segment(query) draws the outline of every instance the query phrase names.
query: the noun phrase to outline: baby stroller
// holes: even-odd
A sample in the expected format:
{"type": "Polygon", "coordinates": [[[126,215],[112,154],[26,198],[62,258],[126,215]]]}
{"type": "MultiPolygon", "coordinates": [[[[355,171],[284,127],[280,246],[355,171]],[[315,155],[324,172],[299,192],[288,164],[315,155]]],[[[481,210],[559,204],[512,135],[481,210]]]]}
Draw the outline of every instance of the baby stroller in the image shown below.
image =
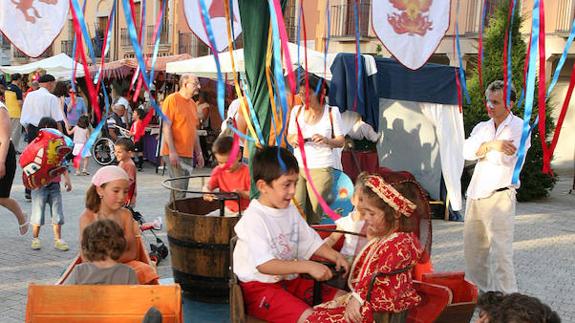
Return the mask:
{"type": "Polygon", "coordinates": [[[126,207],[131,213],[134,220],[138,223],[144,239],[149,245],[150,249],[149,254],[150,259],[156,263],[156,265],[159,265],[160,261],[166,258],[169,252],[167,247],[164,243],[157,235],[155,231],[161,229],[162,224],[160,218],[156,219],[156,221],[150,222],[145,222],[144,218],[140,212],[136,211],[131,207],[127,205],[126,207]],[[147,232],[151,233],[152,237],[146,234],[144,234],[147,232]]]}

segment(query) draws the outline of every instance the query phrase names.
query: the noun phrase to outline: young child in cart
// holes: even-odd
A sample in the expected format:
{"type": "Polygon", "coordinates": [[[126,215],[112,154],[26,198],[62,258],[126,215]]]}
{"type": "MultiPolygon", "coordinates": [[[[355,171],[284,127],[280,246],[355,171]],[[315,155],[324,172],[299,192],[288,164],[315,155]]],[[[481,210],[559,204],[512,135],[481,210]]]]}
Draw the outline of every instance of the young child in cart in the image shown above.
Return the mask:
{"type": "Polygon", "coordinates": [[[348,283],[351,292],[328,302],[316,306],[313,313],[307,318],[307,322],[374,322],[373,314],[377,312],[394,313],[401,315],[406,315],[408,310],[418,305],[421,300],[420,296],[415,291],[412,280],[412,269],[418,261],[423,251],[416,236],[413,232],[415,228],[416,193],[403,188],[402,184],[398,184],[397,188],[386,182],[379,175],[368,175],[361,186],[357,210],[366,218],[368,236],[372,237],[356,258],[351,268],[348,283]],[[386,274],[374,280],[371,288],[373,276],[380,273],[386,274]]]}
{"type": "MultiPolygon", "coordinates": [[[[365,179],[367,176],[366,172],[359,174],[356,180],[354,191],[351,201],[355,209],[346,216],[335,221],[336,227],[337,230],[355,233],[365,233],[365,221],[358,209],[359,196],[362,188],[365,183],[365,179]]],[[[324,240],[328,245],[332,247],[345,235],[343,247],[340,252],[351,264],[354,258],[365,244],[368,240],[360,235],[346,234],[340,232],[333,232],[329,237],[324,240]]]]}
{"type": "MultiPolygon", "coordinates": [[[[273,322],[303,322],[312,312],[311,299],[314,280],[301,278],[298,274],[307,274],[317,280],[324,281],[332,278],[332,272],[326,265],[308,260],[314,255],[327,259],[336,264],[336,269],[342,269],[347,273],[349,265],[343,256],[324,243],[318,234],[307,224],[291,201],[295,193],[295,188],[298,178],[299,167],[295,157],[284,148],[266,147],[256,153],[253,162],[253,176],[260,194],[258,199],[253,200],[235,227],[235,231],[238,237],[237,244],[233,253],[234,273],[238,276],[248,314],[263,320],[273,322]]],[[[344,292],[323,284],[322,295],[326,301],[344,292]]]]}
{"type": "Polygon", "coordinates": [[[122,228],[113,220],[104,219],[92,223],[85,228],[82,234],[81,245],[82,253],[87,261],[75,267],[70,276],[66,281],[66,284],[95,285],[129,285],[138,284],[137,278],[133,269],[125,265],[118,262],[126,247],[126,240],[122,228]]]}
{"type": "MultiPolygon", "coordinates": [[[[238,194],[240,198],[239,204],[237,200],[227,200],[225,203],[225,216],[236,216],[241,209],[242,213],[248,206],[250,202],[250,187],[251,183],[249,167],[241,162],[241,155],[239,152],[234,162],[228,169],[226,167],[233,145],[233,137],[227,136],[220,136],[213,144],[212,150],[218,163],[217,167],[213,169],[210,179],[206,186],[204,187],[204,191],[211,192],[218,188],[222,192],[233,192],[238,194]]],[[[212,194],[204,194],[203,199],[211,201],[217,198],[212,194]]],[[[220,214],[219,209],[207,215],[212,216],[216,216],[220,214]]]]}

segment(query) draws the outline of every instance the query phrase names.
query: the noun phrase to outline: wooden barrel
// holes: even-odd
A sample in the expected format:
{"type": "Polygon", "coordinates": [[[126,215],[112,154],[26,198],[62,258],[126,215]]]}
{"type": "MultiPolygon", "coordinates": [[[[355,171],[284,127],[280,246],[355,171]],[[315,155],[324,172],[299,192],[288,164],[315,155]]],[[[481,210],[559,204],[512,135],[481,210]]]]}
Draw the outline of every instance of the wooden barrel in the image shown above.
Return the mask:
{"type": "Polygon", "coordinates": [[[220,201],[208,202],[199,197],[176,200],[167,204],[165,209],[168,239],[170,247],[171,261],[175,282],[179,283],[190,298],[203,302],[218,303],[227,303],[229,294],[229,277],[230,255],[229,242],[233,234],[233,229],[239,218],[235,217],[204,216],[220,207],[220,201]]]}

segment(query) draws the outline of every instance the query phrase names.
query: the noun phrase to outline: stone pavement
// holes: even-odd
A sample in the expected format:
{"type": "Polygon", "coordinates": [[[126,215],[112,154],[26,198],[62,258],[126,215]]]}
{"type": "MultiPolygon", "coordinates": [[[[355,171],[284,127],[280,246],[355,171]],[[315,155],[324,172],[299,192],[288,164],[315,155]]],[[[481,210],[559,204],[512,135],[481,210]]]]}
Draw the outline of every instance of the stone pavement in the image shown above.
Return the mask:
{"type": "MultiPolygon", "coordinates": [[[[537,296],[559,312],[564,322],[575,322],[575,267],[572,262],[575,257],[575,195],[566,194],[571,184],[572,174],[566,174],[559,182],[550,198],[536,202],[518,204],[514,247],[515,251],[515,264],[520,291],[527,294],[537,296]]],[[[78,218],[84,207],[84,197],[90,178],[72,176],[73,191],[69,193],[63,192],[64,211],[67,223],[63,227],[63,238],[70,244],[71,250],[65,253],[53,248],[53,235],[50,227],[44,227],[40,235],[42,249],[38,251],[30,250],[31,234],[19,238],[15,219],[6,209],[0,208],[0,218],[5,225],[0,227],[0,301],[3,312],[0,323],[20,322],[24,321],[27,295],[27,287],[29,283],[44,284],[53,284],[78,252],[78,218]]],[[[437,271],[454,271],[463,269],[462,234],[463,227],[462,223],[445,222],[436,219],[433,223],[433,262],[437,271]]],[[[168,193],[159,183],[168,176],[155,175],[153,167],[148,164],[144,171],[138,174],[138,201],[137,208],[148,221],[164,214],[164,206],[168,199],[168,193]]],[[[19,172],[11,194],[21,205],[26,212],[30,212],[30,203],[24,201],[23,187],[19,179],[19,172]]],[[[160,265],[159,270],[161,277],[172,277],[168,260],[160,265]]],[[[165,231],[159,235],[167,243],[165,231]]],[[[93,174],[96,168],[92,161],[91,170],[93,174]]],[[[207,173],[206,169],[200,173],[207,173]]]]}

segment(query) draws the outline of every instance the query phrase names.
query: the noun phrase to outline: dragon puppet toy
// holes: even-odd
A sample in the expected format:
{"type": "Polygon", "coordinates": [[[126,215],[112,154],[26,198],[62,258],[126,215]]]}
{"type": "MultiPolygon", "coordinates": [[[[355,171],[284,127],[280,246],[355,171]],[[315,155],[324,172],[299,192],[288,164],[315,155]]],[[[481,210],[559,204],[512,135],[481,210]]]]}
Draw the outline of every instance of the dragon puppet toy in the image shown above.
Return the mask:
{"type": "Polygon", "coordinates": [[[22,153],[19,162],[23,170],[23,183],[26,188],[33,189],[37,189],[50,183],[56,177],[65,172],[67,168],[63,165],[67,154],[71,152],[73,144],[70,139],[57,130],[53,129],[41,129],[36,137],[25,149],[22,153]]]}

